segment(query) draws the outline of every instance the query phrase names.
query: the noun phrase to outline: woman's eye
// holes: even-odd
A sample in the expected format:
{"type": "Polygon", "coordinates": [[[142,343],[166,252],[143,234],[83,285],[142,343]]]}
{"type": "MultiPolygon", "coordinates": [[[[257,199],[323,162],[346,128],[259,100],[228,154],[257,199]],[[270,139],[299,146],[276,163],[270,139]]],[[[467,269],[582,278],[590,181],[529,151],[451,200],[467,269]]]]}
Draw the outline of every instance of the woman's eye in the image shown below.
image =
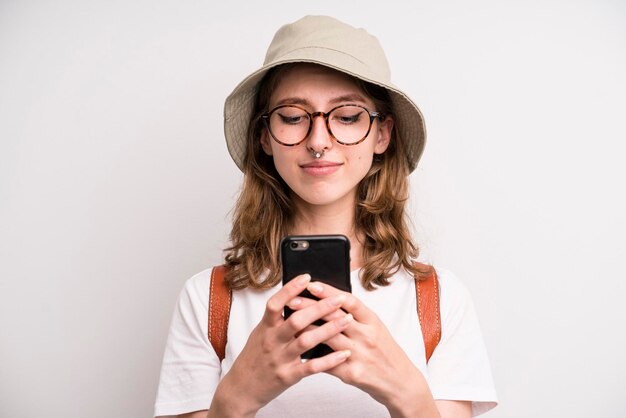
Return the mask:
{"type": "Polygon", "coordinates": [[[304,119],[304,117],[300,115],[296,116],[294,116],[280,115],[280,119],[282,123],[287,124],[296,124],[301,123],[304,119]]]}
{"type": "Polygon", "coordinates": [[[334,119],[343,124],[352,124],[357,123],[361,115],[361,112],[351,115],[337,115],[334,119]]]}

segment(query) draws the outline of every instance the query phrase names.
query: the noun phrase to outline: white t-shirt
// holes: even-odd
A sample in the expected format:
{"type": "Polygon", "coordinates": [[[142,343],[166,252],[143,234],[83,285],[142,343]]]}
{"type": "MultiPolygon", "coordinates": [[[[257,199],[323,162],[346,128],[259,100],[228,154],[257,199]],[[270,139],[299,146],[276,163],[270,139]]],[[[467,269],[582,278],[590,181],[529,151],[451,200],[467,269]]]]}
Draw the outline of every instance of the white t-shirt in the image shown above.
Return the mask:
{"type": "MultiPolygon", "coordinates": [[[[402,269],[391,278],[392,284],[372,291],[365,290],[358,279],[358,270],[351,272],[352,293],[378,315],[396,341],[425,376],[435,399],[472,401],[473,413],[477,415],[495,407],[497,400],[488,359],[478,322],[469,293],[462,283],[448,271],[437,269],[440,285],[442,337],[427,366],[424,345],[417,314],[415,284],[413,277],[402,269]]],[[[212,271],[208,269],[189,279],[181,293],[173,317],[164,355],[154,415],[169,416],[209,408],[213,395],[221,377],[227,373],[244,346],[250,333],[262,317],[267,299],[277,291],[279,287],[262,291],[249,289],[234,291],[227,337],[226,356],[221,364],[208,339],[208,292],[212,271]]],[[[303,379],[285,391],[257,413],[258,417],[389,417],[387,409],[364,392],[326,373],[320,373],[303,379]]]]}

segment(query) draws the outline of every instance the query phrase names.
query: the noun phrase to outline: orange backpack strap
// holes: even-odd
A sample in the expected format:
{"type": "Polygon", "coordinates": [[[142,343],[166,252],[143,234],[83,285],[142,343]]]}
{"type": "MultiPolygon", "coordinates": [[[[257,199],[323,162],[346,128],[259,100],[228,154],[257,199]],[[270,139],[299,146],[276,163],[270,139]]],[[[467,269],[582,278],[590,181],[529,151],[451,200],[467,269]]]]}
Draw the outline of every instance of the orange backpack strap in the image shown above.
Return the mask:
{"type": "MultiPolygon", "coordinates": [[[[432,267],[417,263],[420,269],[430,271],[428,275],[420,279],[416,278],[417,312],[424,340],[427,363],[441,338],[441,329],[438,280],[436,272],[432,267]]],[[[225,280],[226,267],[222,265],[213,267],[211,278],[211,283],[209,291],[208,338],[220,360],[224,360],[228,325],[232,300],[232,293],[225,280]]]]}
{"type": "Polygon", "coordinates": [[[428,276],[424,276],[419,279],[416,276],[416,290],[418,317],[422,331],[424,342],[427,363],[441,338],[441,327],[439,297],[439,287],[438,278],[435,269],[430,266],[427,266],[417,262],[416,265],[421,270],[429,270],[428,276]]]}
{"type": "Polygon", "coordinates": [[[227,334],[232,298],[232,293],[225,280],[226,266],[220,265],[213,268],[211,276],[211,280],[209,292],[208,331],[208,338],[219,358],[221,362],[225,356],[225,348],[227,340],[227,334]]]}

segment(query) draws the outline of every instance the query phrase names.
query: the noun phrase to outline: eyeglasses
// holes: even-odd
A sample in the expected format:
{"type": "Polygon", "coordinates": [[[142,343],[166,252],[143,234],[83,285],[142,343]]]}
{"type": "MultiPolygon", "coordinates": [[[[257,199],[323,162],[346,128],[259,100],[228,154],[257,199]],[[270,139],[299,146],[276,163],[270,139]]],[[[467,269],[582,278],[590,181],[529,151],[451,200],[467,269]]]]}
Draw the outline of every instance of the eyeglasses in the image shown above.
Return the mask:
{"type": "Polygon", "coordinates": [[[313,118],[320,116],[324,118],[328,132],[334,140],[343,145],[356,145],[362,142],[369,134],[374,119],[382,119],[383,115],[379,112],[371,112],[363,106],[352,104],[346,104],[335,107],[328,112],[310,112],[296,105],[281,105],[261,116],[265,121],[272,138],[277,142],[286,146],[294,146],[303,142],[308,136],[312,128],[313,118]]]}

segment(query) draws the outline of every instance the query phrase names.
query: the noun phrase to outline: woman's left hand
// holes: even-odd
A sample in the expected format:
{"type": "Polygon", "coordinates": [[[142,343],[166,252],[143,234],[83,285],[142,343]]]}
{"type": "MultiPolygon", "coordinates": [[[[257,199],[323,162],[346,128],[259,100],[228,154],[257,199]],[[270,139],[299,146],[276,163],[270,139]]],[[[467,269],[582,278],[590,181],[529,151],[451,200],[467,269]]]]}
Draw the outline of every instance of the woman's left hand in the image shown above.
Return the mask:
{"type": "MultiPolygon", "coordinates": [[[[323,298],[337,294],[344,293],[347,299],[343,304],[343,309],[353,315],[354,320],[343,332],[324,342],[336,351],[349,350],[351,354],[348,360],[326,372],[337,377],[346,383],[359,388],[387,407],[392,417],[416,416],[425,417],[439,417],[438,411],[427,383],[421,372],[414,365],[403,350],[396,342],[378,316],[353,295],[339,290],[329,285],[319,282],[309,283],[308,290],[317,297],[323,298]]],[[[334,318],[323,318],[328,321],[334,318]]]]}

